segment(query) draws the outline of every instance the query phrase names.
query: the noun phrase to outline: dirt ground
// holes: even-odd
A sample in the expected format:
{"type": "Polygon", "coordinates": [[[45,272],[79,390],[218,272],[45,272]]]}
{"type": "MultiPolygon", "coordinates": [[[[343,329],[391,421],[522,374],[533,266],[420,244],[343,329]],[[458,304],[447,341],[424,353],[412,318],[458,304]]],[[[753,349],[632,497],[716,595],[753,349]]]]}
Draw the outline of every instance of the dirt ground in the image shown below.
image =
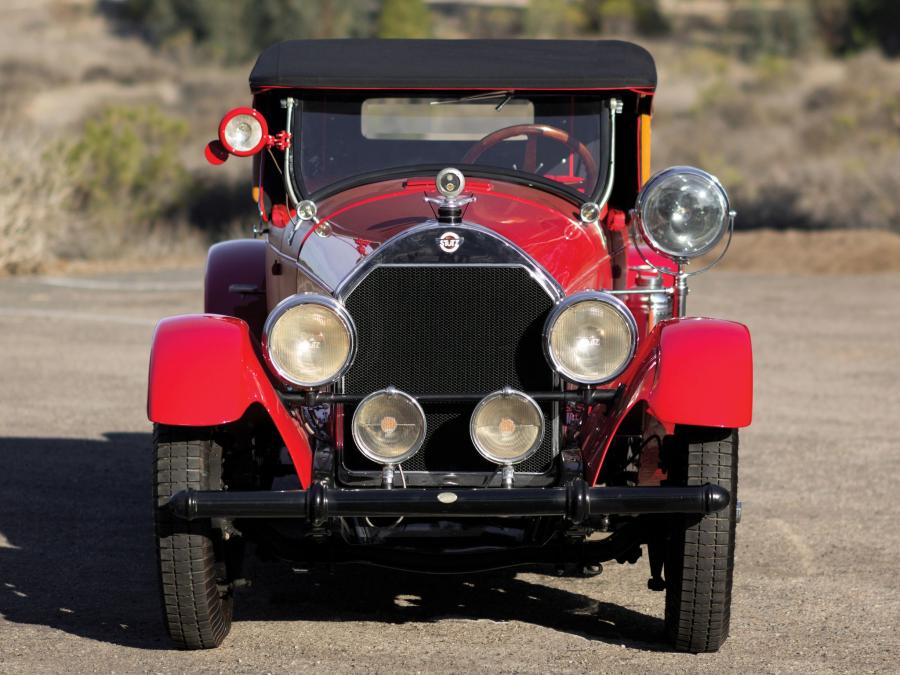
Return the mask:
{"type": "Polygon", "coordinates": [[[897,498],[900,450],[894,426],[900,404],[900,275],[834,276],[717,271],[695,279],[690,312],[745,321],[753,333],[756,363],[756,421],[742,435],[741,490],[745,516],[739,527],[732,635],[720,653],[696,656],[672,653],[661,643],[663,596],[646,590],[647,565],[608,566],[598,579],[573,579],[524,574],[462,578],[422,577],[370,570],[301,574],[274,562],[254,565],[254,586],[238,595],[234,630],[222,648],[201,654],[173,651],[161,625],[153,558],[150,507],[150,427],[144,416],[147,358],[154,322],[162,315],[198,310],[201,270],[71,278],[0,279],[0,623],[0,672],[292,672],[473,672],[896,672],[900,669],[897,498]]]}
{"type": "Polygon", "coordinates": [[[736,231],[731,246],[718,269],[761,273],[819,275],[900,274],[900,234],[883,230],[851,229],[827,231],[775,230],[736,231]]]}

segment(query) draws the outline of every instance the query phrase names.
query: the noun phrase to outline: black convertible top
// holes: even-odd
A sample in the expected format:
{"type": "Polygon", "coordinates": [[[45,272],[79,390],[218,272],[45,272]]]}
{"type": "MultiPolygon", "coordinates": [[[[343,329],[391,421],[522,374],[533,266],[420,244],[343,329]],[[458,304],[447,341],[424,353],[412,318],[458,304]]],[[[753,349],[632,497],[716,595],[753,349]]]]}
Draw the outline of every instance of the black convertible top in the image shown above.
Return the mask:
{"type": "Polygon", "coordinates": [[[250,87],[255,91],[272,87],[307,88],[449,89],[554,89],[653,89],[657,83],[654,60],[645,49],[632,43],[612,40],[420,40],[329,39],[285,41],[267,48],[260,55],[250,75],[250,87]]]}

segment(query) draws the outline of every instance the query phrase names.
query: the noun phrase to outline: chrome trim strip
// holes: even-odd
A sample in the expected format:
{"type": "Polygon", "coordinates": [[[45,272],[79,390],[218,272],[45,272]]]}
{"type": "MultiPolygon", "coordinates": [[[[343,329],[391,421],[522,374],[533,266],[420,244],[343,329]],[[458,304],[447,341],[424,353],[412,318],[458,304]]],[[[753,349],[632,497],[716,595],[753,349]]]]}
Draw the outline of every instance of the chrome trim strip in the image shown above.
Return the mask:
{"type": "Polygon", "coordinates": [[[334,292],[336,298],[342,301],[348,297],[364,278],[379,266],[391,264],[420,267],[437,266],[489,266],[518,265],[527,269],[529,273],[544,289],[555,303],[566,296],[561,286],[542,266],[517,245],[488,228],[472,223],[465,222],[457,225],[449,225],[430,220],[401,232],[387,240],[348,274],[338,285],[334,292]],[[468,250],[454,257],[454,261],[443,263],[416,262],[388,263],[392,254],[400,253],[397,245],[412,237],[422,236],[432,232],[440,234],[446,231],[453,231],[464,234],[469,233],[485,238],[497,246],[497,258],[488,262],[470,262],[475,256],[468,250]]]}
{"type": "MultiPolygon", "coordinates": [[[[409,487],[429,487],[449,489],[468,487],[501,487],[500,472],[495,469],[486,471],[451,471],[447,470],[435,471],[413,471],[403,469],[409,487]]],[[[345,486],[352,487],[374,486],[381,483],[382,472],[375,470],[350,470],[341,462],[339,466],[338,482],[345,486]]],[[[556,483],[557,474],[555,465],[551,465],[547,471],[542,473],[516,471],[515,475],[519,486],[547,487],[556,483]]]]}
{"type": "Polygon", "coordinates": [[[631,362],[635,354],[638,340],[638,332],[635,318],[625,303],[618,298],[605,292],[597,291],[583,291],[575,294],[558,303],[551,312],[545,323],[543,331],[543,343],[545,356],[552,369],[566,380],[580,384],[589,385],[596,385],[612,381],[622,373],[631,362]],[[609,305],[625,318],[631,333],[631,347],[628,355],[619,368],[605,378],[594,380],[575,379],[570,374],[564,373],[550,346],[550,335],[556,322],[561,314],[570,306],[585,301],[591,301],[602,302],[609,305]]]}
{"type": "Polygon", "coordinates": [[[285,384],[310,389],[328,385],[341,378],[350,367],[355,359],[357,346],[357,334],[355,324],[351,316],[339,301],[328,296],[310,293],[289,296],[280,302],[269,314],[264,324],[261,341],[263,356],[271,371],[285,384]],[[332,310],[338,317],[347,329],[350,339],[350,347],[345,362],[334,376],[317,382],[300,382],[290,377],[272,358],[269,351],[269,336],[277,321],[288,309],[305,304],[319,304],[332,310]]]}
{"type": "Polygon", "coordinates": [[[613,296],[622,295],[644,295],[665,294],[670,295],[674,293],[674,288],[670,287],[664,288],[641,288],[635,289],[603,290],[603,292],[613,296]]]}

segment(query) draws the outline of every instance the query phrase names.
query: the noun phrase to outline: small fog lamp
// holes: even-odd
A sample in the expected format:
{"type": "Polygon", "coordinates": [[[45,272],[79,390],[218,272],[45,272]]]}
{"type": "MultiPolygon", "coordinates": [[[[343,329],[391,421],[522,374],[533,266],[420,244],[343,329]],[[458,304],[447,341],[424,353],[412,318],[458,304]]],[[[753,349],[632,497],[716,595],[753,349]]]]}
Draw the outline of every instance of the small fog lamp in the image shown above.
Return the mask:
{"type": "Polygon", "coordinates": [[[532,398],[521,392],[508,389],[489,394],[476,407],[470,420],[470,435],[473,443],[480,454],[491,462],[502,465],[512,465],[523,461],[535,453],[539,447],[543,438],[544,428],[544,416],[539,406],[532,398]]]}
{"type": "Polygon", "coordinates": [[[373,393],[362,400],[353,415],[351,430],[353,438],[358,448],[363,455],[376,462],[389,465],[399,464],[413,456],[423,444],[426,431],[426,420],[422,408],[412,396],[391,387],[373,393]]]}

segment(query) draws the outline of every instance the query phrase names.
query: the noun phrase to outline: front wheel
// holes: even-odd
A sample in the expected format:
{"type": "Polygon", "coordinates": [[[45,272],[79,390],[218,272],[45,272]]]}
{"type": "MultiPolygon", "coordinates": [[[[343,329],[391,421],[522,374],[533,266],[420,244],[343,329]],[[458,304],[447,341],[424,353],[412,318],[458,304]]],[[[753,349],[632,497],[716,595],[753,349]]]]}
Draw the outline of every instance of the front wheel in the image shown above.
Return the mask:
{"type": "Polygon", "coordinates": [[[668,637],[677,650],[696,653],[717,651],[727,638],[729,630],[734,561],[737,498],[738,434],[737,430],[687,427],[678,428],[675,435],[668,438],[669,484],[700,485],[708,483],[721,486],[729,491],[731,499],[727,509],[701,517],[677,517],[670,530],[665,563],[666,593],[665,624],[668,637]]]}
{"type": "Polygon", "coordinates": [[[225,558],[225,542],[209,521],[183,521],[173,516],[164,506],[172,495],[184,489],[207,490],[222,489],[222,450],[203,429],[158,425],[154,428],[155,464],[154,500],[156,519],[156,533],[163,611],[169,634],[181,646],[188,649],[214,648],[222,642],[230,630],[233,604],[225,558]]]}

